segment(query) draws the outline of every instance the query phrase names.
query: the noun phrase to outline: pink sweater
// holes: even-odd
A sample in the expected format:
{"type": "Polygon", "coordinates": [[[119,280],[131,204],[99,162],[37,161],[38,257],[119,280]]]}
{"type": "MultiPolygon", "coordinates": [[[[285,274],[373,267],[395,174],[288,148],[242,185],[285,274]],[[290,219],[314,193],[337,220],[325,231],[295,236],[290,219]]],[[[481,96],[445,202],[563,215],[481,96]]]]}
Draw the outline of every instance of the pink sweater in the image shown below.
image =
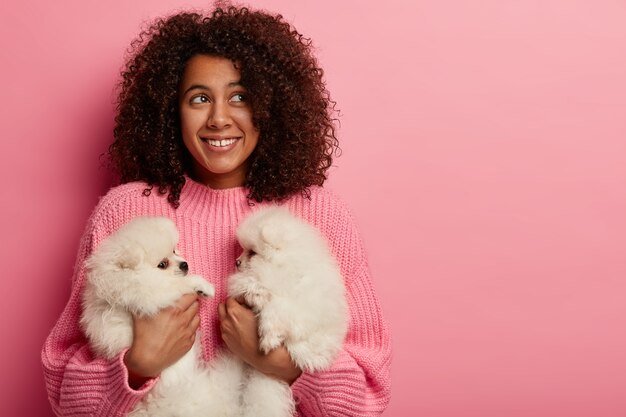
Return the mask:
{"type": "MultiPolygon", "coordinates": [[[[234,262],[240,251],[235,235],[236,227],[245,216],[262,204],[248,205],[245,188],[214,190],[188,179],[181,193],[179,209],[173,209],[166,199],[155,190],[147,197],[142,195],[145,183],[130,183],[115,188],[102,198],[92,214],[80,243],[70,299],[43,346],[42,360],[49,399],[55,413],[64,416],[124,416],[151,388],[157,380],[148,381],[140,390],[132,390],[127,383],[127,372],[121,356],[112,361],[93,357],[78,323],[81,312],[81,295],[85,277],[84,260],[105,237],[132,218],[141,215],[163,215],[174,220],[180,232],[179,250],[188,261],[191,273],[202,275],[215,285],[216,297],[202,302],[200,310],[203,353],[206,360],[210,360],[222,346],[217,317],[217,304],[226,298],[226,279],[234,270],[234,262]]],[[[347,208],[332,194],[320,187],[312,187],[310,200],[297,195],[290,198],[284,203],[294,213],[317,227],[326,237],[339,264],[346,283],[350,313],[350,328],[343,349],[329,371],[303,374],[292,386],[297,405],[297,416],[376,416],[382,413],[390,399],[390,338],[371,281],[365,252],[353,219],[347,208]]]]}

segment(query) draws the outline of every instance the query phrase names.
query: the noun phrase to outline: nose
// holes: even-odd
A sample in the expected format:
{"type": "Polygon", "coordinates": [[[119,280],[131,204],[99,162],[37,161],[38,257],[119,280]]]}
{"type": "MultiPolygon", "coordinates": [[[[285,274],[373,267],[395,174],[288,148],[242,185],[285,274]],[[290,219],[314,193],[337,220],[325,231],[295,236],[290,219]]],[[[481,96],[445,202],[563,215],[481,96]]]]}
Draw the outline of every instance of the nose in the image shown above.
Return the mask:
{"type": "Polygon", "coordinates": [[[187,262],[182,262],[179,264],[179,268],[185,273],[187,273],[189,268],[187,262]]]}
{"type": "Polygon", "coordinates": [[[231,123],[231,119],[228,104],[219,102],[215,102],[212,106],[208,116],[207,123],[207,127],[213,129],[223,129],[229,127],[231,123]]]}
{"type": "Polygon", "coordinates": [[[236,267],[239,268],[241,264],[241,260],[239,259],[237,259],[235,263],[236,267]]]}

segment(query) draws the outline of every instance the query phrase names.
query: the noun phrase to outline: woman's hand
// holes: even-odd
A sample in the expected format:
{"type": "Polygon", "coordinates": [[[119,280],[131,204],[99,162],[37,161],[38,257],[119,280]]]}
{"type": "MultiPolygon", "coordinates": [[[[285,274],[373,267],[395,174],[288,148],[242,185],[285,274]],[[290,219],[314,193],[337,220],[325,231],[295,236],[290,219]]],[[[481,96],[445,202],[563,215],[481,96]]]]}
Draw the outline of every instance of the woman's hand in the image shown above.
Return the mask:
{"type": "Polygon", "coordinates": [[[173,364],[185,354],[192,347],[200,321],[198,313],[199,305],[196,294],[188,294],[181,297],[174,306],[162,310],[152,317],[133,317],[133,343],[126,353],[124,361],[129,372],[129,383],[132,388],[138,388],[150,378],[158,376],[162,370],[173,364]]]}
{"type": "Polygon", "coordinates": [[[218,311],[222,338],[230,351],[235,355],[264,374],[282,380],[290,385],[303,373],[293,362],[286,348],[282,346],[273,350],[266,355],[259,350],[259,343],[257,318],[250,308],[233,298],[228,298],[225,304],[219,304],[218,311]]]}

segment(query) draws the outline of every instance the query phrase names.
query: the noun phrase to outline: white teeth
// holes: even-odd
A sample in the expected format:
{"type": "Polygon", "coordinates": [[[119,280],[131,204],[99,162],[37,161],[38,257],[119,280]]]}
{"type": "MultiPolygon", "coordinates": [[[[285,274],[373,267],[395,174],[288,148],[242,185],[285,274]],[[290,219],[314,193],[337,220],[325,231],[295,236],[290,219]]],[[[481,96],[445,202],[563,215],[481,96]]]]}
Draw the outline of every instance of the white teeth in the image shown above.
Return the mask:
{"type": "Polygon", "coordinates": [[[238,139],[226,139],[218,140],[208,139],[207,142],[212,146],[220,147],[224,147],[233,144],[238,139]]]}

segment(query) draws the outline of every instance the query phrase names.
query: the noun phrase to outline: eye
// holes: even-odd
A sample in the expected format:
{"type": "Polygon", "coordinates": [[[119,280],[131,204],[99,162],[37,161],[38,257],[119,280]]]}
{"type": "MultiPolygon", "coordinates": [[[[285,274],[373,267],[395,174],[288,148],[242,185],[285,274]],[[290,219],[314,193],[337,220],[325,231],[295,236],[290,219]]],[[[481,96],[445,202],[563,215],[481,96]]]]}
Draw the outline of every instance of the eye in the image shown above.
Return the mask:
{"type": "Polygon", "coordinates": [[[169,265],[169,261],[168,259],[164,259],[156,266],[160,269],[166,269],[169,265]]]}
{"type": "Polygon", "coordinates": [[[190,99],[190,103],[195,104],[200,104],[209,102],[209,100],[207,96],[203,95],[199,95],[195,96],[190,99]]]}
{"type": "Polygon", "coordinates": [[[254,250],[249,250],[248,256],[251,257],[252,257],[257,254],[256,253],[254,250]]]}
{"type": "Polygon", "coordinates": [[[238,102],[242,102],[246,101],[246,99],[245,95],[241,93],[237,93],[232,96],[231,101],[238,102]]]}

